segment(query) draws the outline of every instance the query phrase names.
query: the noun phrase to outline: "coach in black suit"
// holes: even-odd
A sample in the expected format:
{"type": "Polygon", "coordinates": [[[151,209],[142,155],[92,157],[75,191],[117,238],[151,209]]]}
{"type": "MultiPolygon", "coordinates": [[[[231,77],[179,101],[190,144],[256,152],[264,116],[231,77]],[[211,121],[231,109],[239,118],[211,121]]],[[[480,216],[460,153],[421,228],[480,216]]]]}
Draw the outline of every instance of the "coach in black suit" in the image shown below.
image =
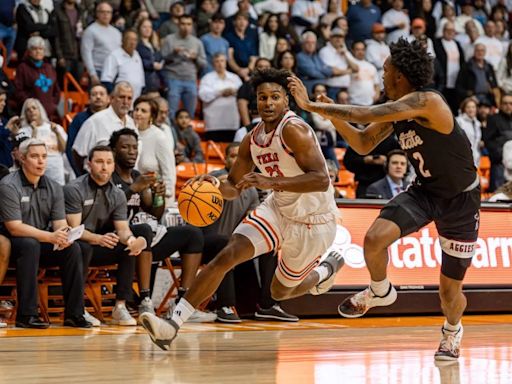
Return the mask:
{"type": "Polygon", "coordinates": [[[385,177],[371,184],[366,191],[366,196],[373,198],[390,199],[402,192],[408,187],[405,180],[405,175],[407,171],[408,167],[407,155],[402,149],[396,149],[391,151],[387,154],[385,167],[386,175],[385,177]]]}

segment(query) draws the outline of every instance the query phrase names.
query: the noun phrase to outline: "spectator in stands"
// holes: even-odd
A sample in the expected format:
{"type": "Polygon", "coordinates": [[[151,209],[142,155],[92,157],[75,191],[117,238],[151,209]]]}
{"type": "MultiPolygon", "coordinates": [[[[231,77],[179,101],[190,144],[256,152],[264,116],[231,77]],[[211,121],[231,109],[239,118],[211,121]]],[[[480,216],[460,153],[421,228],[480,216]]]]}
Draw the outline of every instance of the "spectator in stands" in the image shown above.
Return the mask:
{"type": "MultiPolygon", "coordinates": [[[[213,0],[201,0],[200,2],[199,9],[197,13],[197,19],[196,23],[197,35],[198,37],[202,37],[202,36],[210,31],[210,25],[213,20],[213,16],[217,13],[219,7],[217,2],[213,0]]],[[[223,21],[225,19],[220,15],[223,21]]]]}
{"type": "Polygon", "coordinates": [[[459,97],[461,100],[467,97],[475,96],[479,102],[485,102],[495,106],[499,101],[500,96],[496,76],[493,67],[485,59],[486,46],[481,43],[475,44],[474,57],[464,65],[459,73],[456,84],[456,88],[459,93],[459,97]]]}
{"type": "Polygon", "coordinates": [[[79,80],[83,70],[83,65],[80,59],[80,41],[86,22],[83,17],[83,13],[75,0],[65,0],[60,5],[55,8],[56,30],[54,49],[57,60],[57,71],[60,85],[62,86],[65,73],[70,72],[75,79],[79,80]]]}
{"type": "Polygon", "coordinates": [[[426,29],[425,33],[430,39],[434,39],[437,28],[436,23],[436,19],[433,15],[432,0],[419,0],[419,4],[414,7],[411,17],[413,20],[417,18],[424,20],[426,25],[426,29]]]}
{"type": "Polygon", "coordinates": [[[66,147],[67,135],[62,126],[50,121],[41,103],[37,99],[29,98],[24,101],[20,117],[21,119],[21,126],[20,131],[24,132],[30,137],[37,138],[45,143],[47,152],[47,163],[45,176],[61,185],[65,185],[65,172],[63,155],[66,147]]]}
{"type": "Polygon", "coordinates": [[[27,48],[28,40],[32,37],[37,36],[41,38],[43,42],[43,54],[47,57],[51,56],[51,50],[55,33],[55,20],[50,11],[41,6],[41,0],[27,0],[17,6],[16,14],[17,33],[14,48],[17,53],[19,58],[23,58],[27,48]]]}
{"type": "MultiPolygon", "coordinates": [[[[259,204],[258,192],[255,187],[243,190],[238,198],[224,202],[223,211],[218,220],[213,224],[203,229],[205,237],[205,257],[211,260],[228,242],[230,236],[239,223],[259,204]]],[[[277,263],[277,256],[273,252],[262,255],[256,259],[259,272],[261,284],[259,303],[256,309],[255,316],[256,320],[275,320],[297,322],[298,318],[283,311],[278,302],[273,300],[270,293],[270,286],[277,263]]],[[[217,320],[223,322],[236,323],[241,321],[233,309],[236,304],[236,296],[237,288],[235,284],[233,269],[226,274],[216,293],[217,320]]],[[[227,178],[230,170],[237,158],[240,142],[233,142],[225,148],[225,168],[211,173],[215,177],[222,179],[227,178]]],[[[253,263],[252,259],[249,263],[253,263]]]]}
{"type": "MultiPolygon", "coordinates": [[[[129,222],[133,225],[143,223],[151,224],[154,235],[152,245],[153,263],[162,261],[178,250],[182,263],[180,286],[178,290],[178,298],[182,297],[195,279],[202,258],[203,242],[203,236],[200,229],[189,225],[165,228],[157,223],[165,212],[165,204],[155,204],[159,197],[164,197],[167,189],[165,183],[159,182],[156,175],[142,173],[134,169],[138,156],[138,136],[132,129],[123,129],[114,133],[110,140],[110,146],[113,150],[115,155],[115,171],[112,177],[113,183],[124,192],[127,202],[129,222]]],[[[214,321],[216,316],[196,310],[191,321],[214,321]]],[[[149,291],[140,291],[141,307],[152,308],[152,303],[149,297],[149,291]]],[[[146,266],[139,263],[138,270],[139,275],[147,274],[146,266]]],[[[152,281],[157,268],[152,268],[152,281]]]]}
{"type": "Polygon", "coordinates": [[[331,26],[327,24],[323,23],[319,23],[318,26],[312,31],[317,35],[317,39],[316,50],[318,51],[325,47],[326,45],[329,41],[331,34],[331,26]]]}
{"type": "Polygon", "coordinates": [[[327,158],[326,162],[330,180],[334,190],[334,195],[335,199],[341,198],[345,198],[342,192],[335,186],[336,180],[338,178],[338,174],[339,170],[338,171],[337,163],[327,158]]]}
{"type": "MultiPolygon", "coordinates": [[[[22,157],[20,153],[19,148],[22,142],[31,138],[26,132],[20,131],[22,132],[14,131],[10,139],[12,145],[12,149],[11,156],[12,154],[13,165],[8,169],[11,173],[21,169],[21,165],[22,157]]],[[[18,124],[21,122],[18,118],[18,124]]]]}
{"type": "Polygon", "coordinates": [[[222,4],[221,12],[225,18],[226,22],[226,32],[233,32],[236,17],[239,13],[247,15],[250,29],[256,29],[258,26],[258,15],[255,10],[250,0],[226,0],[222,4]]]}
{"type": "Polygon", "coordinates": [[[277,40],[274,54],[274,58],[272,62],[273,66],[277,68],[279,66],[278,61],[279,56],[284,52],[289,51],[293,52],[292,47],[290,43],[286,38],[282,37],[278,37],[277,40]]]}
{"type": "Polygon", "coordinates": [[[359,198],[363,198],[366,196],[368,186],[378,180],[382,179],[386,174],[383,166],[386,161],[386,154],[390,152],[391,150],[399,148],[396,138],[394,136],[390,136],[379,144],[372,152],[364,156],[358,154],[350,147],[347,148],[343,161],[344,165],[350,172],[354,173],[354,177],[357,182],[356,197],[359,198]]]}
{"type": "Polygon", "coordinates": [[[158,117],[158,105],[156,101],[145,96],[142,96],[135,100],[134,106],[133,117],[138,130],[141,147],[141,151],[137,160],[137,168],[141,173],[145,174],[149,173],[156,174],[159,179],[164,182],[166,187],[165,194],[166,201],[168,205],[173,204],[175,200],[176,170],[175,158],[173,154],[173,148],[166,135],[163,131],[156,127],[153,123],[158,117]]]}
{"type": "Polygon", "coordinates": [[[259,36],[259,57],[264,57],[270,60],[274,60],[275,49],[277,42],[278,34],[281,28],[280,23],[279,16],[276,14],[270,14],[267,18],[263,27],[263,32],[259,36]]]}
{"type": "Polygon", "coordinates": [[[100,83],[101,74],[106,57],[113,51],[121,47],[122,39],[121,33],[114,27],[110,25],[113,10],[111,5],[107,1],[102,1],[96,5],[95,12],[96,17],[95,22],[88,26],[84,31],[81,42],[81,55],[82,59],[91,79],[91,83],[95,85],[100,83]]]}
{"type": "Polygon", "coordinates": [[[382,23],[386,29],[387,35],[386,41],[388,44],[397,42],[400,37],[407,38],[410,33],[410,21],[409,17],[404,9],[404,0],[392,0],[391,3],[392,8],[385,12],[382,16],[382,23]]]}
{"type": "Polygon", "coordinates": [[[144,93],[150,93],[159,96],[159,91],[161,87],[160,72],[163,67],[163,59],[160,52],[160,42],[157,34],[153,29],[151,19],[143,19],[137,26],[139,41],[136,48],[141,58],[144,70],[145,84],[144,93]]]}
{"type": "Polygon", "coordinates": [[[352,72],[350,82],[348,89],[351,104],[360,105],[371,105],[379,99],[380,95],[380,80],[378,76],[377,69],[372,64],[365,60],[366,50],[365,42],[354,42],[352,45],[352,52],[355,62],[359,69],[357,72],[352,72]]]}
{"type": "Polygon", "coordinates": [[[140,96],[145,85],[145,74],[142,60],[136,49],[138,40],[137,33],[133,30],[128,29],[123,32],[122,39],[122,46],[109,54],[105,60],[101,76],[101,81],[110,92],[113,88],[114,84],[121,82],[127,82],[132,86],[134,100],[140,96]]]}
{"type": "Polygon", "coordinates": [[[478,168],[480,164],[481,150],[483,148],[482,135],[482,126],[480,122],[477,118],[477,114],[478,100],[472,96],[463,100],[460,107],[460,114],[456,118],[459,125],[465,132],[471,144],[475,166],[478,168]]]}
{"type": "Polygon", "coordinates": [[[177,134],[175,129],[171,127],[169,116],[169,107],[168,103],[166,99],[162,97],[154,98],[158,105],[158,114],[156,120],[152,123],[160,129],[165,133],[167,140],[170,144],[173,151],[175,150],[177,141],[177,134]]]}
{"type": "Polygon", "coordinates": [[[504,184],[504,169],[502,161],[504,143],[512,139],[512,95],[505,94],[502,98],[499,113],[489,116],[487,120],[487,127],[482,130],[482,134],[485,146],[488,151],[491,164],[491,177],[489,189],[492,192],[504,184]]]}
{"type": "Polygon", "coordinates": [[[485,60],[490,63],[495,71],[496,71],[501,60],[504,55],[504,49],[503,45],[500,40],[496,36],[496,25],[494,21],[490,20],[485,24],[484,31],[485,29],[485,36],[481,36],[476,40],[475,44],[483,44],[486,48],[485,60]]]}
{"type": "Polygon", "coordinates": [[[199,87],[199,96],[203,103],[203,112],[206,130],[205,135],[205,139],[220,142],[232,142],[235,131],[239,128],[240,122],[240,116],[237,107],[237,101],[236,96],[242,84],[242,82],[238,76],[226,70],[227,66],[227,61],[226,56],[222,53],[218,53],[214,55],[213,61],[214,71],[207,74],[201,79],[199,87]]]}
{"type": "Polygon", "coordinates": [[[182,15],[179,20],[179,32],[167,36],[163,41],[161,53],[165,60],[164,73],[169,91],[168,97],[170,112],[170,116],[174,116],[179,106],[180,101],[183,102],[184,108],[188,111],[191,116],[194,116],[197,102],[197,72],[206,66],[206,57],[203,45],[199,39],[192,35],[193,25],[193,18],[189,15],[182,15]]]}
{"type": "MultiPolygon", "coordinates": [[[[239,88],[237,96],[237,103],[238,109],[243,126],[247,125],[251,123],[250,110],[257,110],[256,106],[257,102],[256,99],[256,95],[252,86],[249,82],[244,82],[242,86],[239,88]]],[[[273,67],[268,59],[262,58],[258,58],[255,63],[255,70],[259,71],[273,67]]]]}
{"type": "Polygon", "coordinates": [[[270,13],[276,14],[285,13],[289,14],[289,4],[287,0],[264,0],[258,2],[254,5],[256,12],[261,15],[261,14],[270,13]]]}
{"type": "Polygon", "coordinates": [[[386,35],[384,26],[380,23],[376,23],[372,28],[372,34],[373,38],[366,41],[366,53],[365,58],[370,64],[374,65],[377,70],[378,76],[380,80],[381,88],[383,85],[382,80],[383,72],[383,68],[384,62],[390,54],[389,46],[385,43],[385,39],[386,35]]]}
{"type": "MultiPolygon", "coordinates": [[[[338,0],[328,0],[327,3],[326,9],[326,13],[323,14],[321,18],[321,23],[324,23],[329,25],[332,27],[333,22],[339,17],[343,17],[342,5],[340,1],[338,0]]],[[[349,31],[345,31],[346,34],[349,31]]]]}
{"type": "Polygon", "coordinates": [[[494,194],[486,201],[490,202],[505,202],[510,203],[512,200],[512,181],[508,181],[508,182],[504,184],[496,190],[494,194]]]}
{"type": "Polygon", "coordinates": [[[476,41],[480,36],[476,26],[478,22],[471,20],[466,23],[465,29],[466,33],[456,35],[455,39],[457,40],[463,49],[465,60],[466,61],[473,57],[474,51],[474,45],[476,41]]]}
{"type": "Polygon", "coordinates": [[[179,143],[177,146],[178,151],[182,151],[184,155],[183,162],[194,162],[199,163],[204,162],[204,155],[200,145],[200,139],[197,133],[193,129],[191,125],[191,117],[187,110],[181,109],[176,112],[175,118],[179,143]]]}
{"type": "Polygon", "coordinates": [[[281,27],[282,27],[281,31],[279,34],[285,38],[289,43],[289,47],[286,49],[292,49],[294,50],[299,47],[300,43],[300,38],[292,23],[290,21],[290,17],[288,13],[280,13],[279,15],[281,27]]]}
{"type": "Polygon", "coordinates": [[[16,30],[14,26],[15,19],[13,9],[14,11],[17,1],[18,0],[5,0],[0,2],[0,42],[2,42],[7,49],[6,56],[6,60],[8,61],[11,55],[14,45],[16,37],[16,30]]]}
{"type": "Polygon", "coordinates": [[[471,0],[463,0],[459,3],[461,7],[461,13],[456,17],[454,25],[457,34],[462,34],[466,33],[466,24],[470,21],[474,21],[476,26],[478,30],[479,35],[482,35],[484,32],[482,25],[473,17],[474,10],[473,1],[471,0]]]}
{"type": "MultiPolygon", "coordinates": [[[[339,166],[334,149],[336,145],[336,130],[331,121],[312,111],[311,116],[311,125],[317,136],[324,157],[333,161],[339,169],[339,166]]],[[[323,84],[316,84],[313,88],[311,99],[314,101],[325,101],[328,94],[327,87],[323,84]]],[[[333,100],[329,100],[330,103],[333,100]]]]}
{"type": "Polygon", "coordinates": [[[446,99],[453,113],[457,114],[459,103],[456,86],[456,82],[459,71],[464,67],[464,54],[461,47],[458,42],[454,40],[455,32],[454,24],[451,22],[446,22],[444,26],[442,38],[434,40],[434,50],[443,70],[445,82],[442,92],[446,99]]]}
{"type": "MultiPolygon", "coordinates": [[[[204,47],[207,60],[207,65],[203,72],[203,75],[214,70],[213,67],[213,56],[218,53],[223,53],[227,58],[229,54],[229,42],[221,36],[225,27],[225,22],[223,16],[219,13],[212,15],[209,25],[209,33],[203,35],[200,39],[204,47]]],[[[212,0],[205,0],[210,1],[212,0]]]]}
{"type": "Polygon", "coordinates": [[[484,0],[474,0],[474,8],[473,17],[484,26],[489,17],[489,7],[488,3],[484,0]]]}
{"type": "Polygon", "coordinates": [[[68,224],[66,220],[62,187],[44,175],[46,166],[46,146],[43,141],[36,139],[27,139],[20,146],[22,169],[4,177],[0,183],[0,193],[3,199],[0,207],[1,233],[10,239],[12,260],[16,266],[17,302],[16,326],[24,328],[48,328],[49,324],[38,318],[38,298],[37,279],[39,266],[60,266],[65,304],[64,326],[90,328],[91,324],[84,319],[84,287],[82,257],[79,245],[68,243],[68,224]],[[47,230],[53,228],[52,232],[47,230]]]}
{"type": "Polygon", "coordinates": [[[160,36],[161,40],[165,39],[169,35],[171,35],[179,32],[179,23],[180,19],[185,13],[185,7],[183,1],[175,1],[170,7],[170,19],[162,23],[158,31],[160,36]]]}
{"type": "Polygon", "coordinates": [[[317,37],[313,32],[307,31],[302,36],[302,50],[297,55],[297,75],[302,79],[308,90],[308,92],[311,92],[314,85],[318,83],[324,83],[333,76],[338,76],[346,74],[346,70],[339,68],[330,66],[324,63],[316,50],[317,37]]]}
{"type": "Polygon", "coordinates": [[[80,169],[84,169],[84,162],[90,151],[95,145],[107,143],[112,133],[125,127],[137,130],[133,120],[128,114],[132,105],[133,97],[133,91],[131,85],[126,82],[118,82],[115,86],[111,96],[111,103],[109,108],[96,113],[83,124],[76,137],[75,142],[72,148],[76,166],[80,169]]]}
{"type": "Polygon", "coordinates": [[[507,49],[506,54],[501,61],[498,67],[498,71],[496,72],[498,85],[503,93],[512,93],[512,44],[509,44],[507,49]]]}
{"type": "Polygon", "coordinates": [[[66,155],[75,175],[79,176],[83,173],[83,169],[78,167],[75,163],[72,149],[79,131],[86,120],[94,114],[107,108],[110,101],[107,89],[104,85],[99,84],[91,87],[89,94],[89,106],[83,111],[75,115],[67,131],[68,138],[66,144],[66,155]]]}
{"type": "Polygon", "coordinates": [[[437,2],[436,4],[442,4],[442,17],[437,24],[437,29],[435,37],[439,38],[443,37],[443,33],[445,26],[445,24],[449,22],[452,23],[454,32],[455,34],[455,29],[454,25],[456,17],[456,11],[455,13],[454,3],[446,2],[437,2]]]}
{"type": "MultiPolygon", "coordinates": [[[[117,325],[128,326],[136,326],[136,321],[130,314],[125,305],[126,300],[130,300],[132,296],[132,285],[135,267],[136,256],[145,260],[147,271],[151,268],[151,245],[153,237],[150,225],[145,224],[135,225],[130,227],[127,218],[127,202],[123,191],[116,187],[111,180],[115,167],[113,153],[109,146],[96,146],[91,149],[88,162],[90,173],[81,176],[67,184],[64,189],[66,216],[69,223],[73,228],[83,224],[85,229],[78,243],[82,251],[84,267],[117,264],[116,303],[112,312],[112,322],[117,325]]],[[[95,326],[99,326],[99,321],[86,312],[85,317],[95,326]]],[[[145,288],[149,288],[149,277],[145,288]]]]}
{"type": "Polygon", "coordinates": [[[330,98],[335,98],[337,93],[342,89],[345,89],[349,87],[351,78],[350,74],[354,72],[358,72],[359,68],[346,46],[344,32],[339,28],[335,28],[331,32],[329,41],[326,46],[321,49],[318,54],[322,62],[327,65],[335,72],[340,73],[327,79],[323,82],[329,87],[328,94],[330,98]]]}
{"type": "Polygon", "coordinates": [[[35,36],[30,38],[27,44],[28,54],[18,66],[16,72],[16,76],[14,80],[15,91],[14,96],[19,111],[27,98],[34,97],[38,99],[44,107],[48,116],[53,119],[57,117],[57,108],[60,98],[60,90],[58,85],[56,72],[50,63],[45,62],[44,53],[45,42],[40,36],[35,36]]]}
{"type": "Polygon", "coordinates": [[[348,36],[351,41],[363,41],[371,38],[373,24],[381,21],[381,11],[376,5],[372,4],[372,0],[361,0],[361,1],[350,6],[347,13],[347,20],[349,27],[349,32],[348,36]]]}
{"type": "Polygon", "coordinates": [[[409,41],[419,40],[424,34],[426,37],[427,47],[427,52],[434,57],[437,57],[434,49],[434,45],[432,39],[427,36],[426,35],[426,24],[424,20],[420,18],[417,18],[412,21],[411,26],[411,34],[407,37],[409,41]]]}
{"type": "Polygon", "coordinates": [[[258,35],[257,30],[249,27],[249,19],[247,14],[238,12],[235,16],[233,25],[234,25],[233,31],[227,31],[224,35],[225,39],[229,42],[230,47],[229,52],[229,66],[244,82],[249,80],[250,71],[258,55],[258,51],[259,47],[258,42],[258,35]]]}
{"type": "Polygon", "coordinates": [[[407,154],[402,149],[396,149],[389,152],[386,156],[386,161],[384,165],[386,175],[385,177],[369,185],[366,191],[366,196],[368,197],[384,199],[391,199],[408,188],[408,184],[405,178],[408,168],[407,154]]]}
{"type": "Polygon", "coordinates": [[[299,33],[303,32],[305,28],[315,29],[319,23],[320,17],[325,11],[321,3],[317,1],[305,0],[296,0],[292,6],[291,14],[292,18],[292,22],[296,27],[296,28],[299,33]]]}
{"type": "Polygon", "coordinates": [[[0,88],[0,163],[8,168],[12,166],[13,161],[11,156],[12,146],[10,139],[11,135],[17,133],[19,128],[20,120],[18,116],[15,116],[9,119],[7,118],[5,113],[5,109],[7,102],[7,92],[4,88],[0,88]]]}
{"type": "Polygon", "coordinates": [[[279,53],[276,59],[276,65],[275,67],[279,69],[284,69],[288,71],[293,74],[297,73],[296,72],[296,59],[295,55],[292,51],[288,50],[285,51],[280,53],[279,53]]]}

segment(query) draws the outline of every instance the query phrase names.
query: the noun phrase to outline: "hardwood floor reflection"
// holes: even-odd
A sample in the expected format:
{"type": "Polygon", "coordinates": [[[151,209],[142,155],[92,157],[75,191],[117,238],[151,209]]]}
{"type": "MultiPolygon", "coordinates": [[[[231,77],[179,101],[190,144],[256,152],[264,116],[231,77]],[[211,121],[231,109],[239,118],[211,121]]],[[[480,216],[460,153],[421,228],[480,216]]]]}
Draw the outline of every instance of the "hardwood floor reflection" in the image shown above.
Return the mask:
{"type": "Polygon", "coordinates": [[[466,316],[462,355],[459,363],[436,366],[432,356],[439,341],[441,319],[436,317],[387,318],[304,320],[296,324],[245,322],[240,325],[201,324],[186,325],[173,345],[171,353],[157,350],[140,328],[103,327],[92,331],[54,327],[42,331],[0,328],[0,383],[148,383],[277,383],[284,384],[307,383],[330,384],[338,383],[421,384],[463,384],[512,383],[512,316],[466,316]]]}

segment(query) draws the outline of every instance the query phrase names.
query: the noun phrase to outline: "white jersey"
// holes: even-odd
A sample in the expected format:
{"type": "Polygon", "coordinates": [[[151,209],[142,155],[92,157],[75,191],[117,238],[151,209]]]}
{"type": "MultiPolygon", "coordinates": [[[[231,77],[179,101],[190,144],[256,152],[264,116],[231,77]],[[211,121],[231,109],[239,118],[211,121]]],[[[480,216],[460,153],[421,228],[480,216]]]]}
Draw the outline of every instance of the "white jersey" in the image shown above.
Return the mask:
{"type": "MultiPolygon", "coordinates": [[[[263,175],[271,177],[294,177],[305,173],[297,163],[292,152],[282,138],[282,132],[285,125],[291,121],[299,121],[309,127],[319,149],[320,147],[312,128],[293,112],[289,111],[284,116],[275,130],[265,134],[265,125],[262,120],[251,132],[250,151],[254,163],[263,175]]],[[[336,219],[338,212],[334,197],[334,191],[331,184],[326,192],[313,192],[301,193],[282,191],[274,191],[267,199],[273,199],[278,210],[284,217],[292,221],[307,224],[322,224],[336,219]]]]}

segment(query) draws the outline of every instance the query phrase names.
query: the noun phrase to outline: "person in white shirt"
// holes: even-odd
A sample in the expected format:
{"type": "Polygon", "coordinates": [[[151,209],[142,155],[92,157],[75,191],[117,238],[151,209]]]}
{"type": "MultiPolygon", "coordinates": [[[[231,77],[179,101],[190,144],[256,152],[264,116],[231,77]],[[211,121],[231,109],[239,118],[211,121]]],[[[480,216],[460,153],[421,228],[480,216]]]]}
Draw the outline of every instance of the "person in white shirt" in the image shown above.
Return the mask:
{"type": "Polygon", "coordinates": [[[274,59],[276,45],[277,43],[277,34],[280,28],[280,22],[278,14],[270,14],[267,18],[263,27],[263,32],[259,36],[259,56],[272,60],[274,59]]]}
{"type": "Polygon", "coordinates": [[[378,99],[380,95],[380,80],[378,77],[377,70],[374,65],[365,60],[366,46],[362,41],[352,43],[352,53],[359,68],[359,71],[351,74],[351,81],[348,90],[350,100],[350,104],[368,106],[374,104],[378,99]]]}
{"type": "Polygon", "coordinates": [[[324,14],[325,12],[320,2],[316,1],[304,0],[296,0],[292,6],[292,10],[291,15],[294,20],[298,20],[300,24],[295,21],[295,28],[298,34],[302,34],[302,33],[306,27],[313,28],[317,26],[319,22],[320,16],[324,14]]]}
{"type": "Polygon", "coordinates": [[[156,126],[164,132],[173,150],[175,149],[177,140],[177,135],[175,131],[171,126],[169,115],[169,105],[166,99],[162,97],[154,98],[158,105],[158,113],[157,117],[153,122],[155,126],[156,126]]]}
{"type": "Polygon", "coordinates": [[[333,99],[335,98],[340,89],[349,87],[350,83],[350,74],[359,70],[359,68],[351,54],[346,47],[344,32],[339,28],[335,28],[331,31],[329,41],[326,46],[319,50],[319,57],[323,63],[332,68],[337,68],[339,74],[331,77],[324,80],[323,83],[329,87],[328,96],[333,99]]]}
{"type": "Polygon", "coordinates": [[[152,123],[158,116],[158,105],[156,101],[146,96],[142,96],[135,100],[134,105],[133,118],[139,134],[139,143],[140,149],[136,165],[136,169],[142,174],[155,174],[164,181],[166,189],[166,205],[168,206],[174,203],[175,199],[176,171],[174,152],[166,134],[152,123]]]}
{"type": "Polygon", "coordinates": [[[477,99],[473,97],[469,97],[462,101],[460,108],[461,114],[456,117],[456,121],[466,134],[470,142],[474,160],[474,165],[478,168],[480,164],[481,153],[481,149],[483,146],[482,138],[481,123],[477,117],[477,107],[478,103],[477,99]]]}
{"type": "Polygon", "coordinates": [[[463,49],[465,61],[467,61],[473,56],[474,52],[474,45],[476,41],[480,36],[477,25],[481,24],[479,22],[474,20],[471,20],[466,23],[465,28],[465,33],[455,35],[455,39],[460,45],[463,49]]]}
{"type": "Polygon", "coordinates": [[[234,15],[239,11],[240,7],[240,3],[244,2],[248,2],[247,8],[249,9],[248,13],[250,18],[255,20],[258,18],[258,14],[249,0],[227,0],[222,3],[221,12],[225,18],[229,18],[234,15]]]}
{"type": "Polygon", "coordinates": [[[89,154],[89,152],[95,145],[107,144],[112,133],[123,128],[130,128],[136,130],[133,119],[128,115],[133,101],[133,90],[130,84],[126,82],[119,82],[114,87],[111,97],[111,103],[110,107],[93,115],[84,123],[77,136],[73,148],[73,152],[75,163],[79,168],[84,168],[84,161],[89,154]]]}
{"type": "Polygon", "coordinates": [[[498,84],[503,93],[512,94],[512,44],[509,44],[508,48],[504,57],[501,61],[498,67],[498,71],[496,73],[498,84]]]}
{"type": "Polygon", "coordinates": [[[212,140],[222,142],[231,142],[236,131],[240,125],[240,117],[237,106],[237,93],[242,84],[241,80],[237,75],[226,70],[227,64],[226,56],[222,53],[218,53],[214,55],[213,62],[214,71],[207,74],[201,79],[199,87],[199,96],[203,103],[203,111],[206,131],[205,136],[205,140],[212,140]]]}
{"type": "MultiPolygon", "coordinates": [[[[411,24],[411,33],[408,37],[408,41],[413,41],[418,39],[423,36],[426,32],[426,24],[424,20],[420,18],[415,18],[411,24]]],[[[427,36],[427,49],[428,53],[434,57],[436,57],[432,39],[427,36]]]]}
{"type": "Polygon", "coordinates": [[[91,79],[93,85],[99,84],[104,62],[107,56],[114,50],[120,47],[122,38],[120,32],[114,27],[110,25],[113,10],[111,5],[107,1],[102,1],[96,7],[96,21],[87,27],[82,35],[81,44],[81,55],[82,59],[91,79]]]}
{"type": "MultiPolygon", "coordinates": [[[[473,17],[474,8],[472,0],[462,0],[461,5],[460,3],[461,9],[461,14],[455,18],[455,28],[457,34],[462,34],[466,33],[466,25],[468,21],[477,21],[473,17]]],[[[479,22],[475,22],[480,36],[484,34],[484,30],[482,26],[479,22]]]]}
{"type": "Polygon", "coordinates": [[[383,86],[382,78],[383,72],[383,66],[385,61],[390,54],[389,46],[385,43],[385,39],[386,35],[384,26],[379,23],[375,23],[372,28],[372,35],[373,39],[366,40],[366,60],[375,66],[377,70],[380,81],[380,86],[383,86]]]}
{"type": "Polygon", "coordinates": [[[485,60],[489,62],[493,67],[496,72],[500,62],[503,57],[504,53],[503,45],[500,40],[496,38],[496,25],[493,20],[489,20],[485,25],[485,36],[480,36],[476,41],[474,45],[481,43],[486,46],[486,53],[485,60]]]}
{"type": "Polygon", "coordinates": [[[101,76],[101,80],[107,87],[107,89],[112,90],[114,84],[123,81],[129,82],[132,87],[134,100],[140,96],[145,85],[145,75],[141,57],[136,49],[138,38],[137,33],[133,30],[127,30],[123,33],[122,46],[112,52],[107,57],[104,64],[101,76]]]}
{"type": "Polygon", "coordinates": [[[386,40],[388,44],[397,42],[400,37],[407,38],[410,32],[410,20],[408,16],[403,9],[404,4],[403,0],[392,0],[391,3],[392,8],[385,12],[382,17],[382,23],[388,32],[386,40]]]}

